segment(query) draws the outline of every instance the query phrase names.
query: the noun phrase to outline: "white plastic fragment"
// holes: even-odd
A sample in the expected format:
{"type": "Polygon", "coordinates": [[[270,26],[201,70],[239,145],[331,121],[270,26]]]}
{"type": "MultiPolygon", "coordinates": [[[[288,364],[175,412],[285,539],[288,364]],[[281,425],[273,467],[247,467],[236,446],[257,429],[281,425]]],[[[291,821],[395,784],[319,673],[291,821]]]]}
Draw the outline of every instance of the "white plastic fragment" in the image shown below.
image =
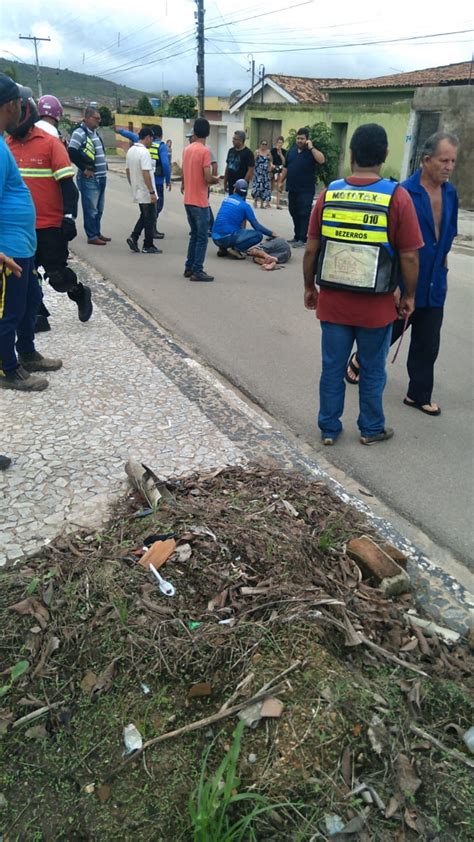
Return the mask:
{"type": "Polygon", "coordinates": [[[143,744],[143,740],[141,734],[133,723],[131,723],[123,728],[123,736],[125,749],[122,756],[126,756],[142,748],[143,744]]]}

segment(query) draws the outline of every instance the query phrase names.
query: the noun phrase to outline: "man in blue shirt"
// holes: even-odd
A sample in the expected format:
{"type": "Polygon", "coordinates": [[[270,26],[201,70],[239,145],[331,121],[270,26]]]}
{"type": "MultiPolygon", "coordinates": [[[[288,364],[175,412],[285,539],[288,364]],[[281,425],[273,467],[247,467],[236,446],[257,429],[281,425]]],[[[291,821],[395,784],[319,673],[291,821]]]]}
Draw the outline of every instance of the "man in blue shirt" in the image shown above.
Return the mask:
{"type": "Polygon", "coordinates": [[[245,179],[238,179],[235,183],[233,193],[224,199],[218,212],[212,230],[212,240],[218,247],[218,257],[230,256],[236,259],[243,259],[245,255],[241,254],[261,242],[263,236],[274,238],[276,234],[269,229],[259,223],[251,207],[247,204],[246,199],[249,185],[245,179]],[[247,230],[241,226],[248,221],[254,230],[247,230]]]}
{"type": "MultiPolygon", "coordinates": [[[[163,239],[165,235],[157,230],[158,218],[164,206],[164,183],[169,191],[171,190],[171,168],[169,158],[168,145],[162,140],[163,134],[161,125],[152,125],[153,141],[149,151],[155,166],[155,184],[158,198],[155,208],[156,219],[155,224],[154,239],[163,239]]],[[[130,140],[134,143],[138,142],[138,135],[128,130],[115,127],[116,133],[130,140]]]]}
{"type": "Polygon", "coordinates": [[[314,195],[317,166],[325,163],[325,155],[314,146],[309,138],[309,130],[301,127],[296,134],[296,145],[287,151],[286,162],[281,175],[281,183],[283,184],[286,177],[286,187],[288,194],[288,208],[294,224],[294,239],[287,241],[295,248],[304,247],[307,239],[307,233],[314,195]]]}
{"type": "MultiPolygon", "coordinates": [[[[427,415],[438,416],[441,412],[440,407],[431,401],[434,381],[434,367],[440,347],[440,335],[447,289],[447,256],[457,233],[458,197],[455,188],[448,182],[455,167],[459,142],[454,134],[439,131],[427,139],[422,152],[421,168],[401,184],[408,190],[414,203],[425,246],[419,252],[420,264],[414,312],[410,318],[411,337],[407,363],[409,386],[403,404],[419,409],[427,415]]],[[[401,333],[401,326],[395,322],[392,343],[401,333]]]]}
{"type": "Polygon", "coordinates": [[[29,191],[22,180],[16,163],[4,140],[3,133],[14,131],[21,122],[35,119],[36,113],[30,90],[17,85],[7,76],[0,73],[0,252],[10,256],[21,272],[4,263],[0,267],[0,388],[22,391],[40,391],[48,387],[47,379],[32,376],[31,372],[56,370],[62,366],[61,360],[44,358],[34,347],[34,331],[37,312],[42,300],[42,295],[34,263],[36,249],[35,208],[29,191]],[[19,357],[19,362],[15,350],[15,342],[19,357]]]}

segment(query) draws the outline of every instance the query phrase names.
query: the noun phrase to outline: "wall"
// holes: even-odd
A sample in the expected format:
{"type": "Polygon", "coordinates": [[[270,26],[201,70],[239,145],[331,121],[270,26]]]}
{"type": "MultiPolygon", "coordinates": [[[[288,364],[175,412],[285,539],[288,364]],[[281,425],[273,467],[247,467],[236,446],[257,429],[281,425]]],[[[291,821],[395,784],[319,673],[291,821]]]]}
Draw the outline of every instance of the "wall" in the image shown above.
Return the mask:
{"type": "Polygon", "coordinates": [[[474,160],[474,147],[472,141],[474,126],[474,86],[452,86],[448,87],[426,88],[416,89],[413,105],[416,115],[423,111],[441,111],[439,130],[454,132],[459,137],[460,143],[456,169],[453,176],[452,181],[459,193],[460,205],[463,209],[474,209],[474,186],[473,182],[474,160]]]}
{"type": "MultiPolygon", "coordinates": [[[[163,125],[163,140],[172,139],[172,161],[174,165],[174,175],[179,174],[181,169],[183,151],[188,142],[186,135],[193,127],[194,119],[184,120],[180,118],[160,117],[150,117],[142,115],[115,114],[115,126],[127,129],[129,124],[133,122],[133,131],[138,133],[142,125],[163,125]]],[[[221,121],[210,121],[210,127],[211,131],[208,142],[218,158],[218,168],[219,174],[224,174],[226,151],[232,144],[232,136],[236,129],[243,129],[243,125],[238,116],[227,115],[229,120],[221,121]]],[[[129,141],[116,134],[117,155],[125,156],[129,146],[129,141]]]]}

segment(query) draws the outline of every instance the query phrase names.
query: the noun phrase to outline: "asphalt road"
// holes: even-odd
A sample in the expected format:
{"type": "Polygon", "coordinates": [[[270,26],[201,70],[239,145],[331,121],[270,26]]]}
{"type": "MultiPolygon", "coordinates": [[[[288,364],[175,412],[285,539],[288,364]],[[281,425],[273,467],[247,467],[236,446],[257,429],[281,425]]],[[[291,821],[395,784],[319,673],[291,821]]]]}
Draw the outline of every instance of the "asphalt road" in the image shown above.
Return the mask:
{"type": "MultiPolygon", "coordinates": [[[[395,365],[389,365],[389,379],[385,394],[386,422],[397,431],[392,441],[368,448],[360,445],[356,425],[358,396],[356,387],[346,387],[345,432],[332,450],[321,446],[315,420],[320,362],[320,329],[314,314],[303,309],[301,251],[294,251],[292,260],[283,270],[268,273],[251,263],[218,258],[211,240],[205,269],[217,278],[212,284],[193,284],[182,277],[188,232],[178,185],[165,197],[166,205],[159,226],[167,235],[159,244],[164,254],[154,256],[131,253],[125,241],[137,217],[125,178],[110,173],[102,232],[114,238],[106,247],[88,246],[82,232],[72,244],[75,252],[109,278],[208,363],[255,400],[273,416],[340,468],[454,555],[456,559],[474,569],[473,534],[474,465],[473,460],[473,262],[468,249],[453,251],[450,260],[450,287],[433,398],[444,410],[439,418],[430,418],[402,404],[407,384],[405,364],[408,341],[404,345],[395,365]]],[[[291,221],[286,210],[269,209],[257,212],[262,222],[283,236],[292,236],[291,221]]],[[[215,212],[221,197],[211,197],[215,212]]]]}

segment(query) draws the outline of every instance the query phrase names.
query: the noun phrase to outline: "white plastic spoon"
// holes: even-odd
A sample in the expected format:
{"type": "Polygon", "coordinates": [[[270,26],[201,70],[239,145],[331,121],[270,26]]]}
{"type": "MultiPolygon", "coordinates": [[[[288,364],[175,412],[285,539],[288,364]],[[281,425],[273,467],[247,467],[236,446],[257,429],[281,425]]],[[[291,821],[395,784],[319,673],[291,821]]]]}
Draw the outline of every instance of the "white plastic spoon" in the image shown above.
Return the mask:
{"type": "Polygon", "coordinates": [[[150,563],[149,568],[159,583],[159,588],[161,592],[165,595],[170,597],[175,595],[176,591],[175,587],[169,582],[164,579],[159,573],[152,563],[150,563]]]}

